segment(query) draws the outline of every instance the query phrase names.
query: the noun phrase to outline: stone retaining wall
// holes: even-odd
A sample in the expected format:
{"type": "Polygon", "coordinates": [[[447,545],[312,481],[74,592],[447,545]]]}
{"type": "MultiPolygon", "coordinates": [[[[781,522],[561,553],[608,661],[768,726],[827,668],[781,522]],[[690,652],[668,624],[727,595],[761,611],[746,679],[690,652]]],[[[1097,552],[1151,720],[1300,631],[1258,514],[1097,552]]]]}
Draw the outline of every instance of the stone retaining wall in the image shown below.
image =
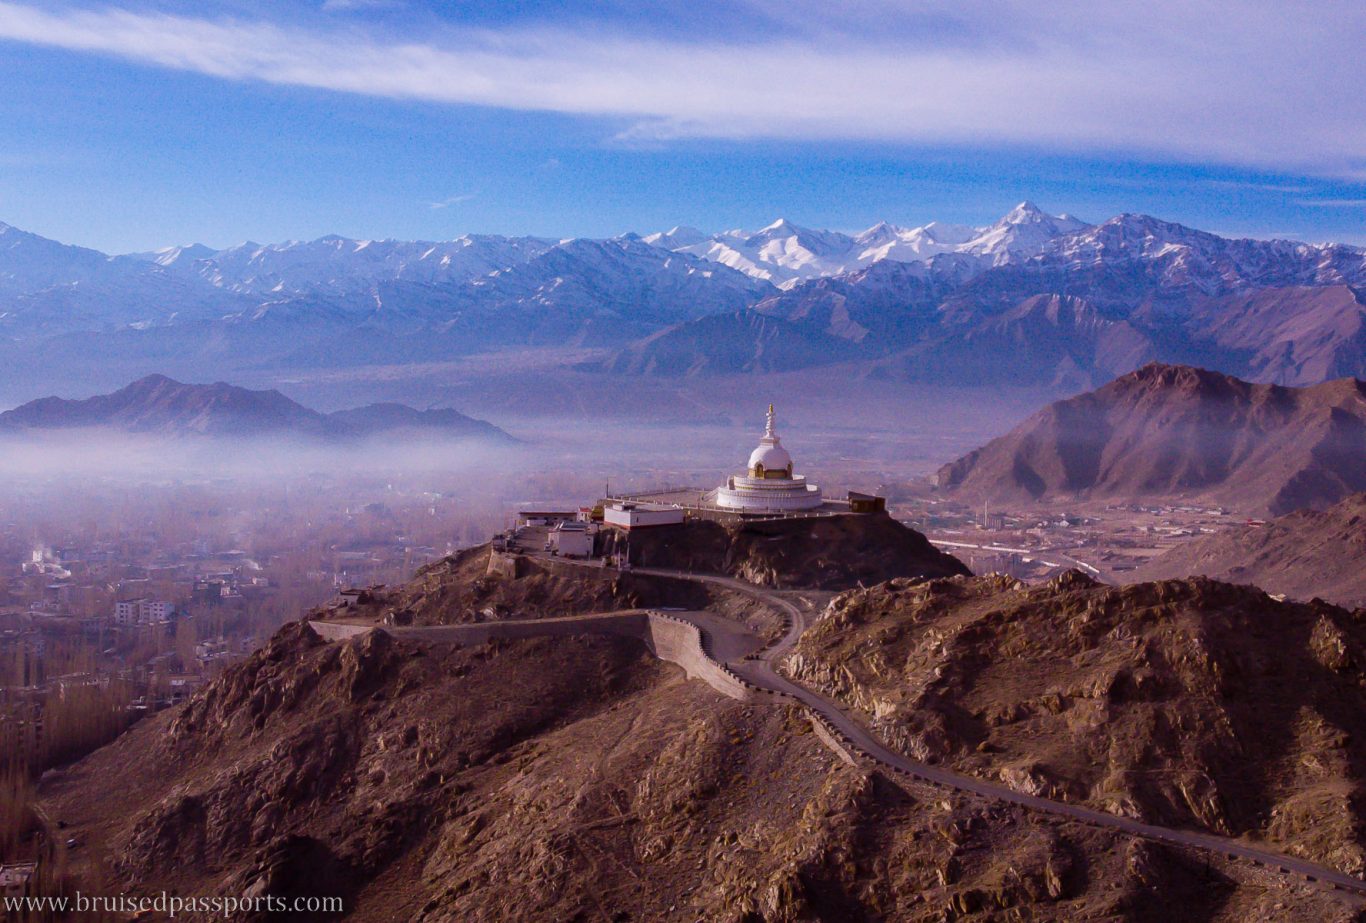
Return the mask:
{"type": "Polygon", "coordinates": [[[456,641],[465,644],[483,644],[495,638],[567,637],[591,634],[631,637],[644,642],[656,657],[682,667],[690,678],[700,679],[728,697],[748,701],[756,697],[752,692],[756,687],[746,683],[727,667],[708,656],[703,647],[701,630],[688,621],[665,613],[651,611],[635,613],[608,613],[565,620],[526,619],[421,628],[382,628],[313,620],[308,625],[326,640],[343,640],[373,630],[386,630],[397,637],[423,638],[456,641]]]}
{"type": "Polygon", "coordinates": [[[323,621],[309,621],[308,625],[315,633],[325,640],[330,641],[339,641],[365,633],[374,629],[369,626],[323,621]]]}
{"type": "Polygon", "coordinates": [[[690,678],[700,679],[722,694],[741,701],[749,701],[754,697],[737,675],[723,664],[709,657],[703,649],[701,631],[693,624],[677,617],[651,611],[647,617],[648,635],[645,641],[657,658],[680,665],[690,678]]]}

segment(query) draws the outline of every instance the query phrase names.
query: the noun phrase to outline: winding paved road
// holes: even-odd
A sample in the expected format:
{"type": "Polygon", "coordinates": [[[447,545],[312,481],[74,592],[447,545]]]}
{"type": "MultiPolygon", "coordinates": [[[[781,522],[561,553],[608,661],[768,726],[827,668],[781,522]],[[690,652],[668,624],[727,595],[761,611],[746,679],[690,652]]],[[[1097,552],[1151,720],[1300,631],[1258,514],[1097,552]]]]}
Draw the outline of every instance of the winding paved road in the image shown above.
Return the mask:
{"type": "MultiPolygon", "coordinates": [[[[776,671],[775,666],[795,645],[808,624],[808,613],[782,593],[733,578],[655,568],[635,568],[629,573],[700,582],[747,595],[782,612],[787,626],[783,636],[767,646],[738,622],[708,611],[674,611],[669,614],[694,624],[702,634],[704,653],[761,690],[793,698],[820,717],[866,757],[907,776],[961,791],[1060,816],[1080,823],[1154,841],[1245,860],[1332,889],[1359,905],[1366,896],[1366,881],[1309,861],[1273,852],[1241,840],[1200,832],[1159,826],[1073,804],[1028,795],[1005,786],[912,759],[890,749],[837,702],[796,683],[776,671]]],[[[461,634],[468,635],[476,626],[442,626],[387,629],[397,635],[434,640],[459,640],[461,634]]],[[[638,617],[644,610],[634,610],[543,620],[552,623],[630,615],[638,617]]],[[[576,564],[601,572],[600,565],[560,558],[563,563],[576,564]]]]}

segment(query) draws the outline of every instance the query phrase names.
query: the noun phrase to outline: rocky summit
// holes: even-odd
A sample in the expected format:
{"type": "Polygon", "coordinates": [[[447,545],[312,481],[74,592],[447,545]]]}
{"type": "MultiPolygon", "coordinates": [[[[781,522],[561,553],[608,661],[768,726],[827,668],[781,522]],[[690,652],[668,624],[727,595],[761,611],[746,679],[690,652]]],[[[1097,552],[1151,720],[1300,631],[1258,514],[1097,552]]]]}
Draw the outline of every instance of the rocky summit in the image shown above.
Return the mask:
{"type": "Polygon", "coordinates": [[[994,502],[1159,499],[1220,503],[1246,512],[1279,514],[1306,507],[1325,507],[1366,486],[1366,382],[1346,378],[1302,388],[1251,383],[1203,369],[1154,363],[1118,378],[1100,389],[1049,405],[1007,433],[940,469],[935,477],[939,488],[955,498],[994,502]]]}

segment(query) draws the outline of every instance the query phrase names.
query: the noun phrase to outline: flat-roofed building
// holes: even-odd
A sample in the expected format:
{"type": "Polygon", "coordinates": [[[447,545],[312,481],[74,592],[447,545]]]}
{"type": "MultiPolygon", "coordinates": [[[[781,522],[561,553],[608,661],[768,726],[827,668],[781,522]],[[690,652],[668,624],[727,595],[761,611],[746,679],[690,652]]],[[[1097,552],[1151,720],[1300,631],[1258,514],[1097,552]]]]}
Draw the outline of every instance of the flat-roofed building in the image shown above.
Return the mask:
{"type": "Polygon", "coordinates": [[[557,524],[550,534],[550,542],[552,549],[560,555],[572,557],[591,557],[594,549],[594,537],[593,530],[588,523],[577,521],[565,521],[557,524]]]}
{"type": "Polygon", "coordinates": [[[609,526],[629,531],[635,529],[682,524],[685,518],[684,510],[680,507],[627,501],[613,501],[604,507],[604,523],[609,526]]]}

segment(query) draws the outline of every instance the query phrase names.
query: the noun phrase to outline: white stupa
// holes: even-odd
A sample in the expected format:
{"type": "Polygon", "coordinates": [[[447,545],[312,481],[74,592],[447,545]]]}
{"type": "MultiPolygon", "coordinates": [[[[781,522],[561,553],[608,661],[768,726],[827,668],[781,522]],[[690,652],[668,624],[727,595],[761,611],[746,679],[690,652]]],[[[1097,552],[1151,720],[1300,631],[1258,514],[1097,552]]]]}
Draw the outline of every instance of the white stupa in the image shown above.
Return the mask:
{"type": "Polygon", "coordinates": [[[793,474],[793,462],[789,453],[783,448],[774,428],[775,418],[773,405],[769,405],[766,428],[758,446],[749,456],[747,474],[728,477],[726,484],[716,490],[716,503],[718,507],[744,512],[779,512],[809,510],[821,506],[823,501],[820,487],[807,483],[805,477],[793,474]]]}

